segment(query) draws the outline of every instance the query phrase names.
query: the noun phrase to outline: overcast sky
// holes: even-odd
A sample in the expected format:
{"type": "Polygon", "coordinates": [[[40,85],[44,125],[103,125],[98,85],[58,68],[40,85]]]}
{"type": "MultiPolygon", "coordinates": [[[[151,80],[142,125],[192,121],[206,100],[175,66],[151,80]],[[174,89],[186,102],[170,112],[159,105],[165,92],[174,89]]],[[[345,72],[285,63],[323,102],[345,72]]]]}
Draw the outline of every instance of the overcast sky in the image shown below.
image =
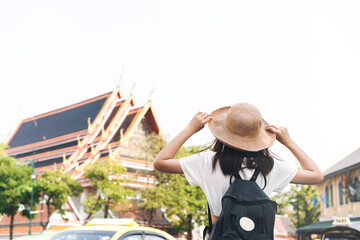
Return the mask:
{"type": "MultiPolygon", "coordinates": [[[[256,105],[267,122],[288,127],[290,134],[313,158],[323,168],[360,146],[359,80],[360,76],[360,0],[322,1],[317,0],[305,1],[237,1],[184,0],[78,1],[74,0],[52,1],[30,1],[0,0],[0,68],[2,113],[0,120],[0,139],[4,140],[21,119],[69,105],[113,90],[123,75],[120,85],[125,96],[129,94],[135,82],[134,92],[135,102],[139,105],[145,104],[153,89],[152,99],[154,110],[162,130],[169,140],[181,130],[198,110],[210,112],[219,107],[245,101],[256,105]]],[[[214,139],[206,127],[186,144],[204,144],[214,139]]],[[[291,158],[287,150],[275,143],[273,151],[285,159],[291,158]]]]}

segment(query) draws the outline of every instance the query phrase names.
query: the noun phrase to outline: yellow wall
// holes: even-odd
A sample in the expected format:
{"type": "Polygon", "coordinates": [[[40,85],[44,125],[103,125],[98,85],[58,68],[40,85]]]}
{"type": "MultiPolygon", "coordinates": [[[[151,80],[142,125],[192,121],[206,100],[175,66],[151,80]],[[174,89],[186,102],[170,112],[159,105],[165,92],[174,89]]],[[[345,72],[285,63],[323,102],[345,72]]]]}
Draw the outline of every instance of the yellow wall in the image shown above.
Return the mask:
{"type": "MultiPolygon", "coordinates": [[[[320,215],[322,221],[331,220],[337,217],[360,217],[360,202],[350,202],[350,199],[346,205],[345,198],[344,199],[343,204],[344,205],[340,205],[339,196],[339,182],[340,182],[349,177],[352,179],[356,177],[360,178],[360,168],[343,174],[335,176],[331,178],[325,180],[318,186],[320,195],[323,197],[325,196],[325,189],[327,185],[329,189],[329,195],[330,195],[330,186],[332,183],[333,189],[333,206],[326,207],[325,201],[320,201],[321,209],[321,217],[320,215]]],[[[330,196],[328,197],[328,201],[330,201],[330,196]]]]}

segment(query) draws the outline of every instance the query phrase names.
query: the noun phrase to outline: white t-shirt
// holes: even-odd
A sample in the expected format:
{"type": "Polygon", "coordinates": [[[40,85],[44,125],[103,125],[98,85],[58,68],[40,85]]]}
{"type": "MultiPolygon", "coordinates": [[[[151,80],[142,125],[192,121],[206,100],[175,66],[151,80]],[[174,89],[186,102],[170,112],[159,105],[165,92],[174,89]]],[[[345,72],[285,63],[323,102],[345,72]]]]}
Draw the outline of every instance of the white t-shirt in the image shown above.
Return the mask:
{"type": "MultiPolygon", "coordinates": [[[[206,152],[202,152],[180,159],[180,164],[186,178],[191,185],[200,186],[207,198],[212,215],[219,216],[221,211],[221,200],[229,186],[230,176],[225,176],[222,172],[218,161],[214,172],[212,168],[212,159],[216,152],[210,151],[206,152]]],[[[274,165],[272,170],[266,177],[267,183],[264,192],[268,195],[275,191],[280,191],[287,186],[294,177],[297,171],[296,165],[285,161],[274,159],[274,165]]],[[[240,171],[240,176],[244,179],[250,179],[254,171],[255,170],[246,168],[240,171]]],[[[263,189],[265,182],[262,174],[260,173],[257,178],[256,183],[263,189]]]]}

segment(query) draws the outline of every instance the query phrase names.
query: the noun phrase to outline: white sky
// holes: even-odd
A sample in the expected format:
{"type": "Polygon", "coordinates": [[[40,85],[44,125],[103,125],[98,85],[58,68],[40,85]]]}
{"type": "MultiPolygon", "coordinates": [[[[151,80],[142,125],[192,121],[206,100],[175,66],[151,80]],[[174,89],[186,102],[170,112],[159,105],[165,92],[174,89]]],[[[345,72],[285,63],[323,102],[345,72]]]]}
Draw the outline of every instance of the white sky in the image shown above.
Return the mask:
{"type": "MultiPolygon", "coordinates": [[[[259,108],[265,120],[270,123],[288,127],[290,134],[313,158],[322,168],[360,146],[359,80],[360,76],[360,0],[264,1],[156,0],[102,1],[0,0],[0,98],[2,112],[0,120],[0,140],[4,140],[21,119],[69,105],[114,90],[122,71],[124,75],[121,84],[122,91],[128,95],[135,81],[134,96],[137,104],[144,105],[153,88],[152,101],[160,126],[169,139],[175,136],[198,110],[210,112],[216,108],[244,101],[251,102],[259,108]]],[[[201,144],[209,142],[214,138],[206,127],[186,144],[201,144]]],[[[291,158],[287,150],[276,143],[272,150],[283,158],[291,158]]]]}

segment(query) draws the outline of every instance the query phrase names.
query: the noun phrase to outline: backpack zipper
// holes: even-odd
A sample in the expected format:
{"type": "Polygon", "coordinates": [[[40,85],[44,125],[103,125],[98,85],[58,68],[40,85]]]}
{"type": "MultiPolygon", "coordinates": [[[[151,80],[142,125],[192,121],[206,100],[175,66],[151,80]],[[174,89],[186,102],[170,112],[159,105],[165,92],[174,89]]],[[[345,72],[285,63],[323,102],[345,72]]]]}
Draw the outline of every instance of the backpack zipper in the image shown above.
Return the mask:
{"type": "Polygon", "coordinates": [[[245,206],[252,205],[258,205],[270,202],[271,203],[276,205],[276,207],[279,206],[276,202],[270,199],[266,199],[253,201],[252,202],[248,201],[241,201],[237,199],[230,195],[225,195],[224,198],[228,198],[232,200],[233,201],[237,202],[237,204],[242,205],[247,205],[245,206]]]}

